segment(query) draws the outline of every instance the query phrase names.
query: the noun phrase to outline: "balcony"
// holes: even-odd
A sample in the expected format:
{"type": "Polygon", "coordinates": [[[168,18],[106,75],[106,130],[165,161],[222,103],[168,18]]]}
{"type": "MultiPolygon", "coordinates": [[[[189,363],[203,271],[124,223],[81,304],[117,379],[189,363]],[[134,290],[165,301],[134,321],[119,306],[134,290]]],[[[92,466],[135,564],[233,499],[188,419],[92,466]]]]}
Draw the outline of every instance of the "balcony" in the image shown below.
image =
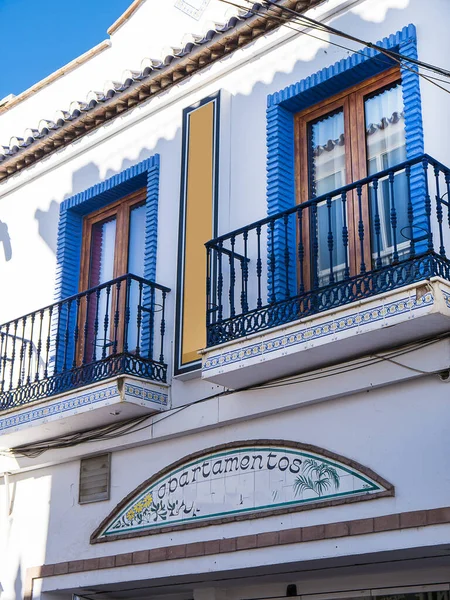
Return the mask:
{"type": "Polygon", "coordinates": [[[207,287],[207,347],[203,352],[202,378],[234,388],[317,367],[360,354],[448,330],[450,323],[450,170],[426,154],[286,210],[212,240],[206,244],[208,260],[207,287]]]}
{"type": "MultiPolygon", "coordinates": [[[[0,326],[0,418],[0,434],[15,431],[39,421],[38,415],[46,422],[73,414],[79,414],[97,407],[103,408],[105,413],[130,417],[147,410],[161,410],[167,403],[167,366],[164,354],[165,320],[166,299],[169,289],[134,275],[125,275],[11,321],[0,326]],[[111,407],[116,404],[122,404],[111,413],[111,407]],[[88,386],[88,392],[79,389],[88,386]],[[26,406],[33,403],[32,411],[26,406]]],[[[80,427],[88,427],[104,420],[91,417],[80,421],[80,427]]]]}

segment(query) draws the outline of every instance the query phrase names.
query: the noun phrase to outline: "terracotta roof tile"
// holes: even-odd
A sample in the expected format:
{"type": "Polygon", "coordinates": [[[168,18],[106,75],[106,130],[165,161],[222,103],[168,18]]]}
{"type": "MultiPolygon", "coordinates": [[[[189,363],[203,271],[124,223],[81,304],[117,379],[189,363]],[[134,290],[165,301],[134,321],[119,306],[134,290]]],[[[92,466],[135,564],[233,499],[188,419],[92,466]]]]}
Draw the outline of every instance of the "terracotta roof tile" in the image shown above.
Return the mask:
{"type": "MultiPolygon", "coordinates": [[[[273,13],[273,8],[266,10],[261,3],[254,3],[249,10],[240,11],[226,22],[206,31],[203,36],[193,35],[185,36],[184,45],[180,48],[171,48],[163,60],[143,59],[140,71],[125,70],[119,82],[107,81],[102,91],[90,91],[84,100],[72,101],[67,110],[58,110],[52,120],[40,119],[37,128],[27,128],[22,136],[12,136],[8,146],[0,146],[0,181],[19,171],[95,128],[181,80],[266,33],[280,27],[280,22],[273,13]]],[[[304,11],[323,0],[276,0],[281,5],[304,11]]]]}

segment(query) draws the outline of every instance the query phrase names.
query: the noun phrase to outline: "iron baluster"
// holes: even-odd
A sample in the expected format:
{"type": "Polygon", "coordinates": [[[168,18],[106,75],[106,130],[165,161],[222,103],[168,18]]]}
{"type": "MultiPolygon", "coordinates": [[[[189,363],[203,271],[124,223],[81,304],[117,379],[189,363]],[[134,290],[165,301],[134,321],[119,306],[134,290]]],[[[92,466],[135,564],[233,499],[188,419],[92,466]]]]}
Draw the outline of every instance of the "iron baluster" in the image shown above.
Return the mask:
{"type": "Polygon", "coordinates": [[[314,202],[311,207],[310,213],[311,219],[312,248],[312,266],[311,264],[312,272],[313,288],[316,289],[319,287],[319,252],[318,229],[318,207],[316,202],[314,202]]]}
{"type": "Polygon", "coordinates": [[[275,256],[275,243],[274,236],[275,220],[271,219],[269,223],[270,249],[269,247],[269,280],[271,284],[271,289],[270,300],[271,304],[276,302],[275,285],[275,263],[276,265],[275,256]]]}
{"type": "MultiPolygon", "coordinates": [[[[5,375],[6,353],[6,348],[8,336],[8,333],[0,330],[0,373],[1,377],[0,382],[0,392],[4,392],[4,385],[5,381],[4,377],[5,375]]],[[[7,331],[9,326],[7,325],[7,331]]]]}
{"type": "Polygon", "coordinates": [[[297,251],[299,266],[298,268],[299,272],[299,286],[298,290],[300,294],[304,293],[305,288],[304,279],[304,255],[303,232],[303,209],[300,207],[297,211],[297,217],[298,239],[298,246],[297,251]]]}
{"type": "Polygon", "coordinates": [[[257,287],[257,302],[256,304],[257,308],[261,308],[262,304],[262,286],[261,282],[262,272],[261,246],[261,227],[259,224],[256,229],[257,239],[257,258],[256,265],[257,287]]]}
{"type": "Polygon", "coordinates": [[[77,296],[76,303],[76,308],[75,323],[73,339],[73,351],[72,370],[77,366],[77,353],[78,349],[79,331],[79,322],[80,310],[81,296],[77,296]]]}
{"type": "Polygon", "coordinates": [[[7,325],[6,323],[5,342],[3,357],[2,378],[2,392],[4,391],[6,383],[6,366],[8,358],[8,343],[10,335],[9,332],[10,326],[9,322],[7,325]]]}
{"type": "Polygon", "coordinates": [[[332,199],[330,195],[326,201],[328,221],[328,231],[327,240],[329,256],[329,266],[330,270],[329,281],[330,284],[334,283],[335,279],[334,277],[333,262],[334,240],[333,236],[332,223],[332,199]]]}
{"type": "Polygon", "coordinates": [[[56,375],[58,371],[58,362],[60,347],[60,331],[61,321],[62,303],[60,302],[57,306],[57,319],[56,330],[57,334],[56,335],[55,348],[54,363],[54,367],[53,374],[56,375]]]}
{"type": "Polygon", "coordinates": [[[49,359],[51,344],[51,328],[53,312],[53,306],[50,306],[49,310],[48,323],[48,328],[46,342],[45,346],[46,350],[46,355],[44,372],[44,376],[45,380],[48,376],[49,368],[49,359]]]}
{"type": "Polygon", "coordinates": [[[161,342],[159,362],[162,363],[164,362],[164,346],[165,324],[165,306],[166,292],[162,290],[162,306],[161,319],[160,330],[161,342]]]}
{"type": "Polygon", "coordinates": [[[84,334],[83,345],[84,343],[83,351],[82,364],[85,365],[88,361],[88,355],[89,333],[89,320],[91,304],[91,296],[92,292],[85,294],[85,319],[84,326],[83,331],[84,329],[84,334]]]}
{"type": "Polygon", "coordinates": [[[235,282],[236,278],[235,271],[235,236],[232,236],[230,240],[231,248],[230,259],[230,285],[229,290],[230,312],[230,316],[233,317],[235,316],[235,282]]]}
{"type": "Polygon", "coordinates": [[[248,230],[245,230],[243,234],[244,244],[244,260],[241,259],[242,281],[242,307],[243,313],[248,312],[248,278],[249,274],[248,269],[248,230]]]}
{"type": "Polygon", "coordinates": [[[123,350],[126,354],[128,351],[128,338],[129,326],[131,315],[130,303],[131,301],[131,280],[128,276],[126,279],[125,298],[125,312],[123,338],[123,350]]]}
{"type": "Polygon", "coordinates": [[[379,210],[379,200],[378,196],[379,182],[378,178],[374,177],[372,184],[374,205],[375,209],[374,220],[374,228],[375,236],[376,250],[377,256],[375,265],[377,269],[382,267],[381,248],[381,224],[379,210]]]}
{"type": "Polygon", "coordinates": [[[112,346],[113,350],[113,354],[117,354],[118,344],[118,335],[120,319],[120,299],[121,281],[117,281],[115,286],[116,298],[116,307],[114,313],[114,336],[112,346]]]}
{"type": "Polygon", "coordinates": [[[407,165],[405,169],[405,175],[407,180],[407,184],[408,202],[407,207],[408,221],[410,233],[410,248],[409,257],[414,259],[415,255],[415,250],[414,217],[414,213],[412,201],[411,190],[411,170],[410,165],[407,165]]]}
{"type": "Polygon", "coordinates": [[[34,380],[37,382],[39,379],[39,367],[41,355],[42,347],[42,335],[43,325],[44,311],[40,309],[39,314],[40,316],[38,341],[36,349],[36,364],[34,380]]]}
{"type": "Polygon", "coordinates": [[[447,199],[447,204],[446,202],[447,210],[447,216],[449,228],[450,228],[450,171],[445,171],[445,180],[447,192],[446,191],[447,199]]]}
{"type": "Polygon", "coordinates": [[[348,251],[349,239],[347,221],[347,193],[343,191],[341,195],[342,211],[343,222],[342,235],[342,240],[344,252],[345,267],[344,270],[344,278],[345,280],[350,277],[349,260],[348,251]]]}
{"type": "Polygon", "coordinates": [[[433,252],[433,238],[431,222],[431,199],[429,194],[428,177],[428,159],[424,157],[422,164],[424,172],[425,186],[425,212],[427,223],[427,243],[428,251],[433,252]]]}
{"type": "Polygon", "coordinates": [[[149,359],[153,360],[153,349],[154,327],[154,320],[155,298],[155,289],[152,287],[150,291],[149,327],[149,344],[148,353],[149,359]]]}
{"type": "Polygon", "coordinates": [[[11,352],[10,373],[10,385],[9,390],[13,389],[13,382],[14,366],[16,351],[17,332],[18,326],[18,320],[15,320],[14,323],[13,344],[12,353],[11,352]]]}
{"type": "Polygon", "coordinates": [[[391,171],[388,178],[389,182],[390,208],[390,219],[393,241],[393,262],[397,263],[399,258],[397,240],[397,215],[395,203],[394,178],[395,177],[394,172],[391,171]]]}
{"type": "Polygon", "coordinates": [[[140,356],[140,352],[141,348],[140,345],[141,337],[142,315],[143,290],[143,284],[141,281],[138,283],[139,295],[137,311],[137,329],[136,346],[135,351],[137,356],[140,356]]]}
{"type": "Polygon", "coordinates": [[[440,255],[445,257],[446,254],[445,251],[443,235],[443,214],[442,203],[440,195],[439,176],[440,172],[438,167],[435,164],[434,169],[436,192],[436,212],[438,224],[439,232],[439,236],[440,246],[439,251],[440,255]]]}
{"type": "Polygon", "coordinates": [[[95,295],[95,316],[94,321],[93,338],[92,361],[96,363],[97,357],[97,345],[98,341],[99,319],[99,313],[100,297],[101,293],[100,288],[97,288],[95,295]]]}
{"type": "Polygon", "coordinates": [[[217,321],[221,323],[223,316],[223,301],[222,297],[223,293],[223,272],[222,257],[223,243],[221,240],[219,243],[219,250],[216,252],[218,264],[218,269],[217,292],[217,304],[218,302],[217,311],[217,321]]]}
{"type": "Polygon", "coordinates": [[[30,384],[31,380],[31,373],[33,358],[33,351],[34,329],[34,325],[35,321],[36,313],[32,313],[31,316],[31,320],[30,341],[28,351],[28,359],[27,380],[27,384],[30,384]]]}
{"type": "Polygon", "coordinates": [[[21,318],[22,326],[22,333],[20,343],[19,359],[18,382],[18,387],[21,387],[24,373],[24,361],[26,357],[26,349],[25,332],[26,318],[21,318]]]}
{"type": "Polygon", "coordinates": [[[70,321],[72,301],[70,299],[66,305],[65,303],[66,311],[66,322],[64,338],[64,345],[63,364],[62,371],[66,371],[67,367],[68,346],[69,342],[70,321]]]}
{"type": "Polygon", "coordinates": [[[102,359],[106,359],[107,349],[109,347],[108,340],[108,333],[110,326],[110,314],[109,309],[111,301],[111,284],[106,285],[106,304],[105,315],[103,321],[103,332],[102,355],[102,359]]]}
{"type": "Polygon", "coordinates": [[[361,260],[360,261],[360,272],[365,274],[366,270],[364,244],[365,233],[362,206],[362,185],[357,185],[356,189],[357,193],[358,203],[358,234],[360,245],[361,260]]]}
{"type": "Polygon", "coordinates": [[[290,283],[289,270],[290,262],[289,239],[289,234],[288,230],[289,220],[289,215],[285,213],[284,218],[284,258],[285,280],[285,297],[286,299],[290,297],[290,283]]]}

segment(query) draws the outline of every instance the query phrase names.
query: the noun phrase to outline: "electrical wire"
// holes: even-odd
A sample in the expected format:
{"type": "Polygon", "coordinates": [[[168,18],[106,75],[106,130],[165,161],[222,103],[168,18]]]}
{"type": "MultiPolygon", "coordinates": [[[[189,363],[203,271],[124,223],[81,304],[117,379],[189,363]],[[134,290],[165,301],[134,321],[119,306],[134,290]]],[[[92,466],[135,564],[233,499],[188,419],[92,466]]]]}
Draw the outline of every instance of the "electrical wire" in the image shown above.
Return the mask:
{"type": "MultiPolygon", "coordinates": [[[[279,4],[273,0],[263,0],[263,4],[267,4],[275,9],[280,9],[293,15],[298,19],[304,21],[312,26],[322,29],[355,42],[377,50],[385,54],[391,55],[403,60],[407,61],[450,78],[450,71],[441,67],[416,59],[407,56],[393,50],[386,49],[383,47],[346,33],[336,28],[316,20],[290,8],[279,4]]],[[[252,0],[243,0],[249,2],[252,0]]]]}
{"type": "Polygon", "coordinates": [[[28,458],[36,458],[46,451],[53,449],[62,449],[79,445],[83,443],[111,440],[142,431],[159,423],[191,407],[215,398],[237,393],[278,388],[310,382],[355,371],[385,361],[423,375],[432,375],[440,371],[424,371],[396,361],[396,358],[433,344],[441,340],[450,338],[450,334],[446,333],[441,335],[404,346],[382,355],[378,354],[371,354],[354,361],[349,365],[339,365],[327,367],[319,372],[296,375],[260,384],[245,387],[238,390],[225,389],[221,392],[199,399],[169,412],[157,419],[151,415],[130,419],[124,422],[112,424],[91,430],[54,438],[43,443],[22,445],[11,449],[10,453],[28,458]]]}
{"type": "Polygon", "coordinates": [[[440,336],[436,336],[420,343],[415,343],[406,347],[407,349],[396,351],[386,355],[372,354],[357,361],[350,366],[343,369],[340,365],[327,368],[326,372],[320,372],[316,374],[306,374],[305,376],[299,375],[293,376],[276,381],[253,386],[251,389],[267,389],[281,387],[314,381],[350,372],[376,364],[383,361],[391,362],[406,369],[425,375],[431,375],[439,373],[441,371],[425,371],[394,361],[393,357],[397,358],[421,348],[426,347],[444,339],[450,338],[450,334],[445,333],[440,336]]]}
{"type": "MultiPolygon", "coordinates": [[[[281,25],[291,30],[326,43],[366,57],[365,53],[356,49],[353,49],[338,43],[318,37],[304,30],[298,30],[289,23],[294,23],[302,26],[326,33],[331,33],[374,49],[408,70],[416,74],[423,79],[434,85],[443,91],[450,94],[450,90],[440,85],[436,82],[449,83],[442,79],[422,73],[408,65],[407,62],[420,66],[424,69],[432,70],[445,76],[450,78],[450,71],[411,58],[391,50],[387,50],[382,47],[355,37],[336,29],[304,16],[303,14],[288,8],[272,2],[268,0],[263,0],[270,5],[266,10],[280,9],[288,11],[298,16],[294,18],[283,17],[277,14],[271,14],[270,17],[281,21],[281,25]],[[300,20],[305,18],[306,22],[300,20]]],[[[220,0],[224,3],[244,11],[250,12],[258,16],[266,16],[263,12],[237,4],[229,0],[220,0]]],[[[380,57],[374,56],[373,59],[379,62],[380,57]]],[[[250,2],[252,0],[243,0],[250,2]]]]}
{"type": "Polygon", "coordinates": [[[231,390],[224,390],[224,391],[205,397],[180,407],[163,415],[159,419],[155,419],[153,414],[130,419],[121,422],[62,436],[48,440],[42,443],[21,445],[10,449],[11,453],[29,458],[36,458],[46,451],[57,449],[62,449],[79,445],[83,443],[112,440],[133,433],[139,432],[165,420],[194,405],[228,394],[235,393],[231,390]],[[150,420],[151,422],[141,427],[139,426],[150,420]]]}

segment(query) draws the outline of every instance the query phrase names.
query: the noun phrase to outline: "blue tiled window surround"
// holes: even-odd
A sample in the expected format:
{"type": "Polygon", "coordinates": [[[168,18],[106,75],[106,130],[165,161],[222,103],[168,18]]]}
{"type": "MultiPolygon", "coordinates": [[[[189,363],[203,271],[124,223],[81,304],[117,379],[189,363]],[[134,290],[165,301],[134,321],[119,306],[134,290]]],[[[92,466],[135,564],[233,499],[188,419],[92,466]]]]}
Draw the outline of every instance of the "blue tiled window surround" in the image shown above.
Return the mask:
{"type": "Polygon", "coordinates": [[[155,281],[156,271],[159,177],[160,158],[157,154],[94,186],[63,201],[60,207],[60,214],[58,230],[56,283],[55,300],[59,301],[77,293],[79,280],[82,234],[82,225],[84,216],[144,187],[147,189],[146,200],[146,225],[144,278],[155,281]]]}
{"type": "MultiPolygon", "coordinates": [[[[267,161],[267,211],[269,216],[276,214],[294,206],[296,202],[295,191],[294,122],[294,114],[392,67],[398,63],[373,49],[367,48],[344,59],[280,91],[268,96],[266,113],[267,161]]],[[[419,78],[416,67],[410,63],[407,68],[402,65],[400,69],[402,86],[407,158],[412,159],[424,153],[424,145],[419,78]]],[[[398,32],[378,42],[378,46],[398,52],[410,58],[417,59],[417,42],[415,25],[410,24],[398,32]]],[[[422,169],[416,167],[411,170],[410,186],[415,223],[426,227],[425,207],[423,201],[425,190],[425,182],[422,169]]],[[[274,289],[276,298],[283,297],[285,286],[286,274],[280,269],[275,275],[275,285],[274,289]]],[[[284,250],[282,246],[283,236],[275,232],[274,254],[281,256],[284,250]]],[[[291,265],[288,276],[289,281],[296,281],[295,265],[291,265]]],[[[295,243],[295,232],[292,228],[289,233],[291,243],[295,243]]],[[[269,281],[268,287],[269,291],[273,283],[269,281]]],[[[421,248],[419,242],[415,249],[421,248]]],[[[271,253],[270,244],[267,252],[271,253]]]]}
{"type": "MultiPolygon", "coordinates": [[[[280,91],[268,96],[267,103],[267,193],[268,215],[272,215],[287,209],[295,205],[294,126],[294,114],[395,65],[394,61],[374,50],[368,48],[352,55],[280,91]]],[[[410,63],[409,68],[401,66],[401,73],[407,152],[407,158],[412,159],[424,152],[424,145],[419,78],[416,67],[410,63]]],[[[417,60],[417,46],[415,25],[410,24],[398,32],[378,42],[377,45],[400,53],[417,60]]],[[[416,198],[424,197],[419,192],[419,188],[424,184],[422,176],[418,173],[416,182],[412,172],[411,187],[416,198]]]]}

